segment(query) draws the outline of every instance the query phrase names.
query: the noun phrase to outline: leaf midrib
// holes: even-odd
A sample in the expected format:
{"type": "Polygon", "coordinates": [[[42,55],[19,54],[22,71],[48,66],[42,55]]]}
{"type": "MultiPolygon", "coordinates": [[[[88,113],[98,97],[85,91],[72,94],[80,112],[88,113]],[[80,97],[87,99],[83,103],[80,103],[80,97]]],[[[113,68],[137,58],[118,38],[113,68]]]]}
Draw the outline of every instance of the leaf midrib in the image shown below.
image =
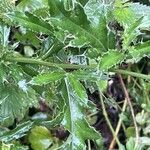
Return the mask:
{"type": "Polygon", "coordinates": [[[74,22],[69,19],[68,18],[57,6],[57,4],[55,4],[57,8],[57,9],[66,19],[67,20],[73,24],[73,25],[79,27],[77,28],[81,28],[79,29],[83,31],[87,34],[89,35],[87,36],[91,36],[96,42],[97,40],[97,44],[98,42],[100,46],[101,45],[104,49],[105,51],[106,49],[104,45],[103,45],[101,41],[96,38],[98,37],[96,37],[85,29],[80,26],[74,22]]]}

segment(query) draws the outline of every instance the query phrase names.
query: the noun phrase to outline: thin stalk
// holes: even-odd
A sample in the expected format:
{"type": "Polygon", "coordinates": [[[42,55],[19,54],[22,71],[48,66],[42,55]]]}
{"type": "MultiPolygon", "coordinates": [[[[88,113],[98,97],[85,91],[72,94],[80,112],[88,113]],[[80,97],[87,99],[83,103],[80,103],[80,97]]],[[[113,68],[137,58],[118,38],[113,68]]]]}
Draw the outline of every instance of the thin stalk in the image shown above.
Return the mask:
{"type": "MultiPolygon", "coordinates": [[[[117,125],[115,132],[116,137],[117,136],[121,127],[122,121],[122,119],[120,118],[117,125]]],[[[109,145],[109,150],[115,149],[114,148],[116,142],[114,141],[116,141],[115,138],[115,136],[111,142],[110,147],[109,145]]],[[[125,99],[124,102],[122,109],[122,113],[123,111],[124,113],[127,106],[127,99],[125,99]]]]}
{"type": "Polygon", "coordinates": [[[135,117],[134,111],[130,98],[127,90],[121,75],[119,75],[120,82],[121,84],[126,98],[129,106],[130,108],[131,113],[134,125],[136,134],[136,137],[135,150],[137,146],[138,146],[139,138],[139,132],[135,117]]]}
{"type": "Polygon", "coordinates": [[[88,142],[88,150],[91,150],[91,144],[89,139],[88,142]]]}
{"type": "MultiPolygon", "coordinates": [[[[4,59],[4,61],[14,62],[18,62],[28,64],[43,65],[43,66],[52,67],[67,69],[94,69],[98,66],[96,65],[83,65],[67,64],[61,64],[49,62],[38,59],[31,58],[19,57],[7,57],[7,55],[4,59]]],[[[117,69],[110,69],[112,70],[108,70],[115,73],[117,73],[125,75],[129,75],[135,77],[141,78],[143,79],[150,80],[150,75],[147,75],[138,73],[125,70],[117,69]]]]}
{"type": "Polygon", "coordinates": [[[115,72],[119,74],[129,75],[135,77],[142,78],[143,79],[150,80],[150,75],[147,75],[138,73],[125,70],[117,69],[111,71],[114,72],[115,72]]]}
{"type": "Polygon", "coordinates": [[[114,130],[108,117],[108,116],[104,102],[103,97],[101,92],[99,90],[99,95],[102,107],[103,113],[103,114],[108,125],[113,135],[113,136],[115,139],[119,147],[120,147],[121,144],[114,130]]]}

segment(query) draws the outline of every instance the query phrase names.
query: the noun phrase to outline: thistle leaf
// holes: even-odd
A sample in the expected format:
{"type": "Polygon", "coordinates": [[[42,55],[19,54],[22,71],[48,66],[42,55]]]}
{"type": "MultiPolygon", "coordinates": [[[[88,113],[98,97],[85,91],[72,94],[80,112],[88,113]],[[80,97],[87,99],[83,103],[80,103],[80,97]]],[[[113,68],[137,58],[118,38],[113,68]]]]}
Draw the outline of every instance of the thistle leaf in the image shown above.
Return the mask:
{"type": "Polygon", "coordinates": [[[30,82],[30,84],[37,85],[41,85],[48,84],[48,83],[57,81],[63,78],[65,74],[63,73],[65,72],[61,72],[57,71],[55,72],[45,73],[37,76],[33,78],[30,82]]]}
{"type": "Polygon", "coordinates": [[[121,62],[125,59],[125,54],[122,52],[120,52],[116,50],[109,50],[109,51],[103,54],[101,59],[99,63],[99,69],[105,71],[116,65],[121,62]]]}
{"type": "Polygon", "coordinates": [[[27,0],[29,1],[25,0],[22,0],[17,6],[18,11],[26,11],[33,12],[40,9],[45,8],[48,6],[48,0],[27,0]]]}
{"type": "Polygon", "coordinates": [[[105,50],[106,50],[107,47],[102,38],[103,37],[106,35],[107,35],[107,30],[105,17],[100,16],[100,20],[98,24],[94,26],[94,24],[92,25],[88,19],[83,7],[77,3],[76,3],[74,11],[74,13],[71,12],[73,11],[67,11],[65,10],[63,5],[63,1],[55,0],[56,1],[50,0],[49,3],[50,9],[50,13],[52,17],[55,17],[55,19],[52,18],[51,21],[54,26],[56,26],[65,31],[67,30],[70,34],[74,36],[74,38],[71,42],[70,45],[73,46],[82,46],[86,44],[89,44],[100,49],[105,50]]]}
{"type": "Polygon", "coordinates": [[[131,48],[131,52],[130,50],[129,53],[132,57],[135,62],[137,62],[143,58],[144,57],[150,57],[150,41],[148,41],[143,43],[142,43],[136,46],[132,49],[131,48]]]}
{"type": "MultiPolygon", "coordinates": [[[[86,149],[85,140],[88,139],[101,139],[101,136],[93,129],[95,128],[90,127],[86,120],[85,120],[83,112],[83,107],[85,107],[86,106],[88,101],[86,93],[82,86],[80,82],[75,79],[72,75],[69,75],[69,76],[65,78],[65,83],[63,87],[63,91],[62,95],[66,103],[66,108],[64,114],[64,118],[62,122],[62,125],[64,125],[66,129],[70,132],[70,135],[67,140],[65,144],[63,145],[62,146],[63,149],[78,150],[84,150],[86,149]]],[[[101,141],[101,146],[102,144],[102,139],[101,141]]]]}
{"type": "MultiPolygon", "coordinates": [[[[8,37],[9,39],[10,29],[10,28],[3,24],[1,24],[0,27],[0,44],[4,47],[8,46],[9,41],[8,37]]],[[[1,51],[1,50],[0,49],[0,51],[1,51]]]]}
{"type": "Polygon", "coordinates": [[[28,12],[25,13],[25,14],[21,12],[17,11],[13,11],[15,12],[10,12],[6,14],[12,21],[16,22],[30,30],[37,32],[41,32],[47,34],[53,34],[53,28],[50,24],[34,15],[28,12]]]}
{"type": "Polygon", "coordinates": [[[140,26],[142,22],[143,18],[142,16],[141,18],[140,18],[136,20],[135,19],[135,23],[133,20],[133,22],[130,26],[126,26],[122,36],[123,40],[123,48],[124,50],[128,49],[128,45],[129,47],[130,45],[136,38],[136,37],[140,35],[141,33],[139,29],[140,26]]]}
{"type": "Polygon", "coordinates": [[[31,128],[33,124],[34,123],[30,121],[26,121],[28,122],[25,122],[21,124],[17,125],[18,126],[14,129],[10,131],[7,131],[0,136],[0,141],[6,142],[10,142],[10,141],[18,139],[26,135],[26,131],[27,133],[31,128]]]}
{"type": "Polygon", "coordinates": [[[129,26],[136,18],[134,12],[129,6],[130,2],[129,4],[128,2],[123,4],[122,0],[116,0],[114,6],[115,6],[115,10],[113,12],[115,18],[121,25],[125,26],[129,26]]]}
{"type": "Polygon", "coordinates": [[[11,85],[0,85],[0,124],[2,125],[9,126],[13,124],[15,118],[19,120],[21,120],[24,116],[26,112],[27,109],[34,104],[35,106],[37,102],[36,99],[35,94],[34,92],[36,91],[29,89],[31,90],[26,93],[21,89],[17,86],[13,85],[9,84],[11,85]]]}

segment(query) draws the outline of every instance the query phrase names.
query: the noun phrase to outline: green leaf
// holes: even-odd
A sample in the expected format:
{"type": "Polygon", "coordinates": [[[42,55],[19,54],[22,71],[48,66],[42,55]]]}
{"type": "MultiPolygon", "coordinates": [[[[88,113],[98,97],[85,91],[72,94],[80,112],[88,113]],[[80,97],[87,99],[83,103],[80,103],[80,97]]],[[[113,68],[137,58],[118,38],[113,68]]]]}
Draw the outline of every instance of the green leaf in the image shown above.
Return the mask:
{"type": "Polygon", "coordinates": [[[100,70],[104,70],[103,71],[107,70],[121,62],[125,59],[125,54],[122,52],[120,52],[116,50],[109,50],[108,52],[104,53],[101,57],[101,59],[99,65],[100,70]]]}
{"type": "Polygon", "coordinates": [[[28,146],[24,146],[21,144],[12,144],[11,142],[10,146],[11,144],[11,150],[29,150],[29,147],[28,146]]]}
{"type": "Polygon", "coordinates": [[[84,7],[87,3],[89,0],[75,0],[78,2],[84,7]]]}
{"type": "Polygon", "coordinates": [[[105,1],[100,0],[98,1],[94,0],[93,2],[93,0],[89,0],[87,4],[85,5],[84,9],[85,11],[85,15],[86,13],[87,17],[90,21],[91,26],[96,33],[99,40],[102,42],[106,49],[109,47],[109,48],[112,48],[110,47],[109,46],[109,41],[113,39],[110,39],[115,37],[113,36],[112,35],[112,31],[110,34],[109,32],[107,24],[112,18],[114,16],[110,15],[112,14],[111,10],[112,12],[112,1],[109,0],[105,1]],[[110,37],[111,36],[113,37],[110,37]]]}
{"type": "Polygon", "coordinates": [[[84,117],[83,109],[87,104],[88,101],[86,93],[82,86],[80,82],[75,79],[72,75],[69,75],[69,76],[65,78],[65,82],[64,86],[62,90],[62,96],[64,99],[66,103],[66,108],[64,114],[64,118],[62,122],[62,125],[64,125],[66,129],[70,132],[70,135],[65,144],[63,145],[62,146],[63,149],[76,150],[82,150],[86,149],[85,140],[88,139],[101,139],[101,145],[103,145],[102,142],[101,136],[93,129],[95,128],[90,127],[84,117]]]}
{"type": "Polygon", "coordinates": [[[139,17],[146,16],[150,16],[150,6],[146,5],[144,5],[141,3],[130,3],[130,6],[132,10],[133,10],[136,15],[137,16],[141,16],[139,17]]]}
{"type": "Polygon", "coordinates": [[[41,126],[37,126],[32,129],[30,134],[29,135],[29,141],[31,144],[32,149],[35,150],[46,150],[53,142],[52,136],[50,132],[46,127],[41,126]]]}
{"type": "Polygon", "coordinates": [[[6,79],[5,65],[2,63],[0,63],[0,83],[3,83],[6,79]]]}
{"type": "Polygon", "coordinates": [[[0,124],[7,126],[9,126],[13,124],[15,117],[17,120],[21,120],[24,116],[28,108],[34,104],[35,106],[37,105],[37,101],[35,91],[31,89],[27,89],[27,91],[25,92],[17,86],[12,84],[10,84],[4,85],[0,84],[0,124]]]}
{"type": "Polygon", "coordinates": [[[125,132],[126,132],[126,136],[127,138],[134,137],[136,136],[135,131],[135,127],[131,126],[132,127],[128,127],[125,132]]]}
{"type": "Polygon", "coordinates": [[[45,73],[37,76],[33,78],[30,82],[30,84],[36,85],[40,85],[47,84],[51,82],[54,82],[62,79],[65,75],[65,73],[64,72],[56,71],[55,72],[45,73]]]}
{"type": "Polygon", "coordinates": [[[48,0],[22,0],[17,6],[18,11],[26,11],[33,12],[42,8],[44,8],[48,7],[48,0]]]}
{"type": "Polygon", "coordinates": [[[16,22],[30,30],[37,32],[41,32],[47,34],[53,34],[53,28],[50,24],[34,15],[28,12],[25,13],[25,14],[21,12],[17,11],[13,11],[15,12],[10,12],[6,14],[12,21],[16,22]]]}
{"type": "Polygon", "coordinates": [[[127,150],[135,150],[135,141],[133,137],[129,138],[126,144],[126,146],[127,150]]]}
{"type": "Polygon", "coordinates": [[[115,0],[115,5],[114,3],[115,8],[113,12],[115,18],[120,24],[124,26],[128,26],[133,23],[136,18],[133,10],[129,7],[130,3],[127,2],[125,3],[124,4],[122,0],[115,0]]]}
{"type": "Polygon", "coordinates": [[[141,148],[142,150],[144,146],[146,146],[150,147],[150,138],[148,137],[139,137],[139,141],[140,141],[138,145],[139,149],[141,148]]]}
{"type": "Polygon", "coordinates": [[[29,11],[27,12],[33,13],[37,16],[44,19],[49,19],[50,16],[49,11],[48,0],[23,0],[16,6],[16,10],[24,12],[29,11]]]}
{"type": "Polygon", "coordinates": [[[109,78],[107,76],[103,74],[104,73],[98,70],[97,71],[93,70],[77,70],[79,71],[74,71],[72,74],[78,79],[84,81],[89,81],[94,82],[102,80],[106,80],[109,78]]]}
{"type": "Polygon", "coordinates": [[[10,150],[11,145],[9,144],[2,143],[2,146],[0,146],[1,150],[10,150]]]}
{"type": "Polygon", "coordinates": [[[25,78],[27,78],[26,77],[24,73],[18,65],[14,64],[4,65],[3,63],[1,64],[0,65],[0,124],[2,125],[9,126],[13,124],[14,120],[14,119],[21,120],[24,116],[28,108],[34,104],[35,108],[37,104],[36,92],[35,94],[35,92],[32,88],[27,86],[25,78]]]}
{"type": "Polygon", "coordinates": [[[136,39],[136,37],[140,35],[141,34],[139,30],[139,27],[143,19],[143,17],[140,18],[134,21],[133,22],[130,26],[125,26],[125,28],[122,36],[123,40],[123,49],[126,50],[127,50],[131,43],[132,42],[136,39]]]}
{"type": "MultiPolygon", "coordinates": [[[[9,39],[10,29],[10,28],[3,24],[0,24],[0,44],[4,47],[8,46],[9,41],[8,37],[9,39]]],[[[0,49],[0,51],[1,51],[1,50],[0,49]]]]}
{"type": "Polygon", "coordinates": [[[5,13],[12,11],[15,9],[15,2],[11,0],[1,0],[0,3],[0,20],[3,22],[7,22],[9,24],[11,23],[7,20],[9,19],[6,19],[5,13]]]}
{"type": "Polygon", "coordinates": [[[144,57],[150,57],[150,41],[148,41],[143,43],[142,43],[134,47],[133,46],[133,50],[131,47],[131,51],[130,49],[129,53],[132,57],[132,59],[136,62],[137,62],[143,58],[144,57]]]}
{"type": "Polygon", "coordinates": [[[100,91],[102,92],[106,91],[108,85],[108,81],[106,80],[99,80],[101,81],[97,81],[97,85],[100,91]]]}
{"type": "Polygon", "coordinates": [[[34,123],[30,121],[26,121],[28,122],[25,122],[21,124],[17,125],[18,126],[14,129],[6,132],[2,135],[0,135],[0,141],[6,142],[10,142],[10,141],[18,139],[26,135],[26,134],[31,128],[33,124],[34,123]]]}
{"type": "Polygon", "coordinates": [[[69,11],[74,10],[75,6],[75,4],[76,0],[64,0],[64,6],[65,10],[69,11]]]}
{"type": "Polygon", "coordinates": [[[86,44],[89,44],[100,49],[105,50],[106,50],[106,47],[104,41],[105,40],[101,41],[103,36],[107,35],[107,30],[105,17],[101,16],[100,19],[99,23],[94,26],[94,24],[91,24],[89,20],[88,20],[84,10],[82,6],[77,3],[76,3],[74,11],[66,11],[64,8],[63,1],[55,0],[56,1],[50,0],[49,2],[50,10],[50,14],[55,18],[51,18],[51,21],[53,25],[65,31],[67,30],[70,34],[73,34],[74,38],[70,43],[69,46],[82,46],[86,44]]]}

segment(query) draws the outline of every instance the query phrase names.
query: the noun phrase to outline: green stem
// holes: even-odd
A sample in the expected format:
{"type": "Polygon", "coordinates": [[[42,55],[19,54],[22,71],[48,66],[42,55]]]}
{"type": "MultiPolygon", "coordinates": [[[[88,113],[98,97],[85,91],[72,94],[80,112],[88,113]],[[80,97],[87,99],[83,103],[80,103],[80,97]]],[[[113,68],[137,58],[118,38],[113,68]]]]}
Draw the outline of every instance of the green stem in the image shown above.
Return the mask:
{"type": "Polygon", "coordinates": [[[138,73],[125,70],[117,69],[116,70],[112,70],[112,72],[117,72],[115,73],[121,74],[128,75],[140,78],[148,80],[150,80],[150,75],[147,75],[138,73]]]}
{"type": "Polygon", "coordinates": [[[107,124],[109,127],[113,135],[113,136],[115,139],[119,147],[120,145],[121,147],[121,144],[116,134],[110,121],[108,117],[108,116],[104,102],[102,93],[99,89],[99,96],[101,103],[103,114],[107,123],[107,124]]]}
{"type": "Polygon", "coordinates": [[[95,67],[82,65],[67,64],[60,64],[48,62],[38,59],[29,58],[19,57],[11,57],[13,58],[9,57],[7,57],[6,56],[5,61],[16,62],[18,62],[28,64],[32,64],[41,65],[49,67],[53,67],[67,69],[91,69],[95,67]]]}
{"type": "MultiPolygon", "coordinates": [[[[29,58],[19,57],[5,57],[5,61],[16,62],[18,62],[28,64],[33,64],[46,66],[51,67],[53,67],[67,69],[94,69],[98,66],[96,65],[89,65],[91,66],[86,65],[82,65],[68,64],[60,64],[48,62],[38,59],[29,58]]],[[[144,79],[149,80],[150,80],[150,75],[146,75],[138,73],[125,70],[117,69],[112,69],[109,71],[121,74],[128,75],[144,79]]]]}

